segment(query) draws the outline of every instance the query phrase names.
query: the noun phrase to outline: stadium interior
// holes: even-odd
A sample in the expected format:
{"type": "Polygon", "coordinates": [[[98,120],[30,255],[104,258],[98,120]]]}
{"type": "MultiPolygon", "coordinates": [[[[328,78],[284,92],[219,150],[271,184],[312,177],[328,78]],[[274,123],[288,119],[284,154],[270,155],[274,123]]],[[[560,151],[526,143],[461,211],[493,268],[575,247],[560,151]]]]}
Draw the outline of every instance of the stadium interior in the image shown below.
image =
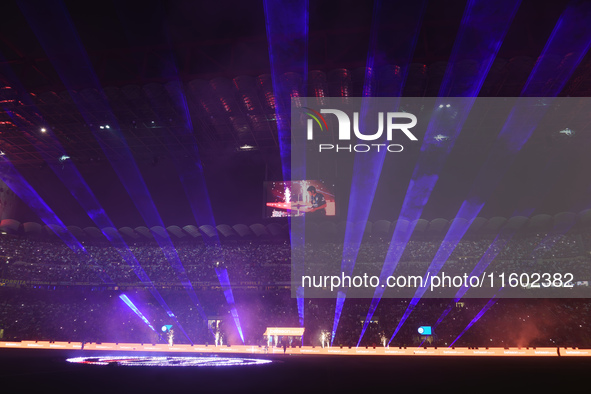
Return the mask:
{"type": "MultiPolygon", "coordinates": [[[[587,99],[591,94],[591,5],[588,1],[480,0],[425,1],[281,0],[239,1],[48,1],[5,1],[0,36],[0,343],[80,343],[79,353],[92,344],[206,345],[215,349],[249,346],[284,366],[249,366],[236,374],[242,385],[215,371],[201,380],[205,391],[302,391],[291,386],[303,374],[310,377],[311,390],[387,388],[397,379],[379,380],[377,376],[400,370],[400,387],[410,387],[433,367],[436,381],[447,383],[460,373],[470,382],[489,378],[486,369],[522,382],[514,387],[550,387],[546,381],[525,385],[541,369],[555,370],[555,380],[575,381],[589,365],[591,357],[561,364],[523,363],[523,376],[513,375],[520,364],[511,357],[504,365],[488,359],[479,366],[430,360],[384,361],[378,356],[334,362],[332,356],[280,358],[290,349],[373,349],[514,348],[591,349],[591,154],[591,118],[587,99]],[[355,98],[435,98],[449,122],[418,130],[401,152],[356,153],[343,151],[300,174],[290,128],[295,118],[292,109],[306,109],[324,143],[337,144],[336,124],[308,107],[319,108],[330,98],[345,106],[355,98]],[[304,288],[302,275],[314,275],[327,266],[338,275],[359,275],[374,270],[376,277],[440,274],[507,279],[508,287],[523,287],[519,297],[503,296],[499,284],[489,296],[471,296],[460,288],[450,297],[424,296],[420,289],[404,296],[375,288],[365,297],[326,282],[317,288],[325,297],[304,288]],[[468,115],[475,99],[508,103],[516,114],[522,100],[539,98],[539,105],[522,119],[512,113],[484,127],[468,115]],[[532,287],[532,272],[550,288],[569,283],[564,293],[548,293],[532,287]],[[266,335],[269,328],[304,328],[303,335],[266,335]],[[306,206],[317,208],[318,194],[328,203],[325,216],[304,211],[306,206]],[[364,376],[375,371],[376,381],[366,386],[364,376]]],[[[113,379],[114,389],[101,382],[87,392],[132,389],[128,379],[142,380],[145,375],[112,370],[104,375],[86,372],[91,366],[59,367],[45,355],[0,347],[0,376],[16,379],[30,370],[60,370],[46,381],[61,392],[75,391],[88,379],[113,379]],[[72,370],[81,374],[71,383],[63,383],[72,370]]],[[[159,375],[179,383],[141,383],[142,390],[190,392],[200,383],[188,375],[159,375]]]]}

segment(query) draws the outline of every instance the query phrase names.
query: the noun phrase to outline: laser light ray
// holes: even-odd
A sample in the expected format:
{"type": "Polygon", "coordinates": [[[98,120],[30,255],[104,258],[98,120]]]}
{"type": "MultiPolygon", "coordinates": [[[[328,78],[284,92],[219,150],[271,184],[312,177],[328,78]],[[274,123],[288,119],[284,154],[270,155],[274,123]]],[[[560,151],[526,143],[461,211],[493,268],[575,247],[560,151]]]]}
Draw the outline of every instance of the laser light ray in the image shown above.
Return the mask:
{"type": "MultiPolygon", "coordinates": [[[[38,146],[32,139],[31,144],[35,146],[46,162],[67,188],[97,226],[101,229],[109,227],[115,227],[73,163],[70,161],[60,166],[53,162],[45,150],[38,146]]],[[[102,232],[121,256],[125,262],[133,268],[135,274],[170,316],[175,316],[166,303],[121,236],[119,232],[102,232]]],[[[2,67],[3,75],[10,79],[11,83],[17,87],[17,91],[21,92],[20,99],[25,105],[36,108],[29,94],[21,94],[26,91],[11,69],[7,67],[2,67]]],[[[46,137],[61,151],[65,150],[55,135],[51,134],[46,137]]],[[[17,124],[24,122],[28,118],[21,116],[14,119],[17,124]]],[[[110,278],[103,278],[104,283],[114,283],[110,278]]],[[[100,271],[101,276],[109,276],[100,271]]],[[[176,320],[177,326],[182,327],[176,320]]]]}
{"type": "MultiPolygon", "coordinates": [[[[364,229],[354,224],[367,222],[384,161],[386,151],[369,153],[369,155],[355,155],[353,175],[349,199],[349,204],[343,251],[341,263],[341,271],[348,275],[352,274],[361,242],[363,237],[364,229]]],[[[405,43],[396,55],[402,60],[402,77],[398,83],[390,87],[391,91],[381,92],[393,97],[401,96],[408,73],[408,67],[414,51],[422,22],[426,1],[410,2],[405,4],[399,3],[390,3],[386,6],[382,1],[378,0],[374,4],[369,47],[366,63],[366,70],[362,97],[368,97],[375,93],[372,89],[376,66],[383,66],[382,62],[376,65],[376,57],[387,50],[384,45],[378,43],[378,35],[380,28],[392,23],[391,16],[397,13],[410,17],[414,24],[414,28],[406,29],[399,41],[405,43]]],[[[346,289],[342,289],[337,298],[335,308],[335,314],[331,336],[331,344],[333,343],[346,296],[346,289]]],[[[368,102],[363,101],[361,111],[361,122],[365,125],[368,102]]]]}
{"type": "Polygon", "coordinates": [[[129,306],[138,317],[140,317],[143,322],[153,331],[157,333],[158,333],[152,325],[148,320],[139,310],[133,303],[125,294],[122,294],[118,297],[125,302],[125,304],[129,306]]]}
{"type": "MultiPolygon", "coordinates": [[[[305,165],[301,165],[296,168],[292,168],[292,155],[297,158],[297,163],[305,163],[305,149],[295,149],[292,153],[291,144],[291,134],[288,114],[291,104],[291,97],[300,101],[300,106],[307,106],[304,100],[308,75],[308,39],[309,5],[307,0],[300,1],[280,0],[264,0],[264,5],[266,29],[275,103],[275,112],[282,169],[283,181],[289,181],[295,179],[306,179],[306,172],[305,165]],[[286,72],[295,72],[303,77],[299,86],[289,86],[281,78],[286,72]]],[[[292,248],[303,248],[304,242],[304,220],[293,221],[288,217],[290,228],[290,237],[292,248]]],[[[300,286],[295,286],[300,326],[304,325],[304,289],[300,286]]],[[[292,265],[296,274],[304,274],[304,261],[296,256],[292,261],[292,265]]]]}
{"type": "MultiPolygon", "coordinates": [[[[439,272],[446,260],[442,260],[443,255],[449,256],[470,225],[513,162],[517,154],[528,140],[550,107],[549,105],[539,105],[539,101],[548,104],[552,102],[553,98],[536,98],[546,95],[554,96],[559,93],[591,46],[591,29],[585,21],[585,17],[591,17],[591,4],[572,3],[562,14],[526,84],[523,89],[521,95],[527,97],[537,97],[533,100],[524,99],[520,100],[507,119],[485,163],[478,174],[466,200],[455,217],[468,219],[462,222],[454,220],[459,226],[452,225],[428,270],[431,274],[439,272]],[[556,57],[563,60],[557,73],[554,60],[556,57]],[[576,30],[577,39],[571,39],[576,30]]],[[[419,288],[393,334],[391,340],[393,339],[412,311],[411,306],[416,304],[425,292],[426,288],[419,288]]]]}
{"type": "Polygon", "coordinates": [[[229,276],[226,268],[215,268],[216,273],[221,286],[225,297],[227,302],[231,309],[231,313],[235,324],[241,339],[244,345],[244,338],[235,303],[231,287],[229,276]]]}
{"type": "MultiPolygon", "coordinates": [[[[481,275],[489,264],[500,252],[519,229],[519,227],[515,227],[515,228],[498,236],[493,242],[472,272],[471,275],[481,275]]],[[[450,346],[451,347],[468,329],[472,327],[474,323],[484,315],[496,301],[503,288],[501,288],[489,301],[485,306],[468,325],[458,336],[450,346]]],[[[572,227],[555,226],[554,230],[559,230],[557,231],[553,231],[554,234],[550,234],[540,241],[534,248],[534,254],[538,250],[550,244],[553,236],[557,234],[564,234],[572,227]]],[[[456,303],[464,295],[467,289],[460,288],[454,300],[456,303]]],[[[440,324],[441,322],[449,312],[452,306],[450,305],[439,318],[436,325],[440,324]]],[[[533,208],[529,213],[533,212],[533,208]]]]}
{"type": "MultiPolygon", "coordinates": [[[[491,244],[485,252],[471,272],[469,276],[478,276],[482,275],[490,264],[506,246],[516,233],[525,225],[525,221],[514,227],[506,226],[501,229],[491,244]]],[[[447,307],[438,319],[434,326],[435,328],[439,326],[452,309],[454,304],[460,300],[465,295],[468,290],[468,287],[460,287],[456,293],[452,303],[447,307]]],[[[517,217],[525,215],[530,216],[534,209],[530,209],[526,212],[516,212],[512,217],[517,217]]]]}
{"type": "MultiPolygon", "coordinates": [[[[94,135],[125,188],[131,197],[147,225],[151,227],[157,225],[164,226],[131,152],[121,132],[117,121],[107,102],[105,95],[66,9],[62,1],[47,1],[40,7],[32,7],[24,3],[19,3],[19,6],[66,87],[82,116],[89,125],[93,123],[93,118],[88,107],[90,104],[74,93],[73,88],[78,85],[90,83],[99,93],[99,97],[92,104],[94,110],[100,109],[109,118],[108,124],[112,126],[111,138],[107,140],[104,135],[91,128],[94,135]],[[70,50],[64,52],[65,47],[70,50]]],[[[206,316],[168,234],[165,238],[155,237],[166,258],[176,272],[182,285],[205,321],[206,316]]],[[[185,336],[191,341],[185,331],[185,336]]]]}
{"type": "MultiPolygon", "coordinates": [[[[427,271],[426,275],[434,276],[439,272],[482,208],[485,202],[492,194],[513,162],[517,154],[529,138],[547,110],[545,106],[533,106],[530,99],[524,103],[518,104],[511,113],[487,159],[470,190],[469,195],[460,208],[436,254],[427,271]]],[[[427,286],[418,288],[406,311],[395,330],[390,341],[396,336],[412,311],[411,307],[415,306],[425,293],[427,286]]]]}
{"type": "Polygon", "coordinates": [[[498,300],[498,295],[501,290],[502,292],[502,287],[497,294],[490,299],[487,303],[470,322],[458,336],[449,346],[450,348],[453,347],[456,342],[462,337],[464,333],[472,327],[498,300]]]}
{"type": "Polygon", "coordinates": [[[285,181],[292,179],[291,168],[291,134],[287,115],[291,104],[291,97],[305,97],[305,86],[307,86],[308,62],[307,48],[308,42],[308,30],[309,16],[307,0],[296,2],[285,0],[265,0],[264,5],[269,55],[275,100],[275,107],[283,175],[285,181]],[[302,76],[302,84],[294,90],[279,78],[287,72],[294,72],[302,76]]]}
{"type": "MultiPolygon", "coordinates": [[[[516,226],[508,226],[508,222],[499,232],[494,240],[485,252],[470,274],[470,276],[478,276],[482,275],[490,264],[496,257],[507,245],[516,233],[525,225],[526,221],[521,222],[516,226]]],[[[515,211],[512,216],[513,218],[524,217],[530,217],[535,210],[535,207],[542,201],[548,190],[548,185],[553,183],[548,177],[548,170],[556,165],[556,157],[552,157],[547,162],[544,168],[538,175],[535,186],[522,198],[523,201],[532,204],[527,208],[515,211]]],[[[547,250],[552,246],[556,236],[567,233],[574,224],[573,221],[555,225],[551,232],[535,246],[532,254],[535,255],[538,250],[547,250]]],[[[443,312],[436,322],[435,327],[439,326],[452,309],[453,304],[450,304],[443,312]]],[[[458,302],[467,292],[468,288],[461,287],[457,292],[452,303],[458,302]]]]}
{"type": "MultiPolygon", "coordinates": [[[[167,84],[166,88],[169,94],[176,106],[183,115],[185,120],[185,127],[178,130],[174,129],[173,133],[178,136],[188,137],[193,140],[192,148],[194,152],[195,157],[187,163],[180,160],[176,156],[174,162],[176,167],[188,200],[190,204],[196,223],[210,225],[215,228],[215,222],[209,194],[207,188],[204,175],[197,144],[194,133],[193,125],[186,97],[175,65],[175,71],[176,79],[172,82],[167,84]]],[[[221,245],[216,231],[214,241],[217,246],[221,245]]],[[[173,58],[171,53],[170,57],[172,62],[173,58]]]]}
{"type": "Polygon", "coordinates": [[[0,157],[0,179],[22,200],[29,206],[50,229],[73,251],[79,253],[86,253],[86,249],[70,232],[63,223],[39,195],[10,162],[6,156],[0,157]]]}
{"type": "MultiPolygon", "coordinates": [[[[536,208],[543,200],[549,190],[548,185],[552,185],[556,180],[558,173],[551,179],[549,179],[550,169],[558,165],[559,156],[555,154],[548,158],[544,167],[536,176],[534,181],[534,185],[521,199],[520,205],[526,205],[526,208],[518,209],[513,213],[512,218],[524,218],[531,217],[536,208]]],[[[508,226],[512,219],[509,219],[507,223],[499,232],[494,240],[485,252],[470,274],[472,276],[478,276],[482,275],[490,264],[496,257],[507,245],[516,233],[525,225],[526,221],[523,221],[515,226],[508,226]]],[[[566,228],[557,225],[552,229],[551,233],[536,246],[533,253],[535,256],[537,249],[544,249],[552,243],[556,234],[563,234],[567,232],[573,223],[566,223],[566,228]]],[[[458,302],[466,293],[469,289],[461,287],[457,292],[452,303],[446,308],[436,322],[435,327],[439,326],[452,309],[454,303],[458,302]]]]}
{"type": "MultiPolygon", "coordinates": [[[[460,97],[456,118],[452,119],[443,111],[436,112],[442,104],[445,108],[447,104],[443,98],[437,101],[434,108],[434,115],[430,121],[421,148],[421,153],[410,182],[380,276],[380,281],[384,280],[394,272],[408,242],[437,181],[439,172],[443,166],[460,132],[502,43],[521,1],[510,0],[492,3],[483,0],[471,0],[467,4],[446,72],[438,94],[443,97],[451,95],[460,97]],[[452,85],[453,81],[457,81],[459,70],[454,64],[459,60],[466,57],[477,59],[480,65],[471,75],[462,75],[462,79],[468,82],[460,86],[452,85]],[[442,124],[451,132],[446,135],[446,144],[442,146],[436,138],[440,133],[442,124]],[[484,30],[482,26],[490,27],[484,30]]],[[[375,291],[358,343],[360,342],[385,290],[378,287],[375,291]]]]}

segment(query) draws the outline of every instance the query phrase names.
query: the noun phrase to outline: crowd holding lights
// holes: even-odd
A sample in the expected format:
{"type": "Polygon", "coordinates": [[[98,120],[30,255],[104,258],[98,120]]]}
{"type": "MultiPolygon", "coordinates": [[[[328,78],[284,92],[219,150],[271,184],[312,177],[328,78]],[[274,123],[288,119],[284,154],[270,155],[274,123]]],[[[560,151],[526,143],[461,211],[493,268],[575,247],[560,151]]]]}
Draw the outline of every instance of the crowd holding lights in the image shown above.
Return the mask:
{"type": "MultiPolygon", "coordinates": [[[[159,327],[170,324],[170,316],[153,301],[145,302],[149,295],[113,247],[102,244],[84,243],[89,255],[75,254],[62,243],[6,236],[0,240],[0,255],[8,257],[0,269],[2,304],[0,308],[0,326],[4,331],[4,340],[30,339],[144,343],[165,341],[122,303],[109,301],[111,296],[119,297],[120,292],[103,284],[95,271],[100,267],[119,283],[151,325],[159,327]],[[84,294],[84,302],[77,294],[84,294]]],[[[290,276],[290,244],[280,241],[229,241],[216,249],[205,244],[181,243],[175,246],[194,284],[202,284],[196,288],[208,316],[222,317],[216,335],[212,336],[206,324],[190,306],[170,266],[161,263],[165,259],[159,246],[148,243],[129,246],[196,343],[243,344],[234,327],[229,306],[216,277],[216,263],[221,261],[230,273],[236,293],[235,306],[240,311],[245,344],[278,346],[282,338],[261,338],[267,327],[299,327],[298,307],[285,285],[290,276]]],[[[526,331],[536,324],[536,337],[528,339],[527,344],[583,346],[591,341],[579,326],[587,327],[591,313],[591,304],[586,300],[567,303],[557,300],[515,302],[500,300],[458,340],[457,344],[482,344],[484,340],[492,346],[516,345],[513,331],[526,331]]],[[[441,346],[452,343],[483,306],[485,300],[467,300],[453,304],[446,300],[422,300],[391,346],[421,343],[417,327],[433,325],[444,309],[451,306],[449,314],[434,331],[433,344],[441,346]]],[[[536,259],[550,262],[555,266],[590,267],[591,233],[583,232],[555,238],[544,247],[535,251],[536,259]]],[[[369,324],[362,345],[383,344],[383,337],[390,335],[408,304],[408,299],[384,300],[369,324]]],[[[329,332],[330,317],[334,310],[334,300],[305,300],[305,345],[322,346],[322,331],[329,332]]],[[[351,300],[345,302],[334,344],[356,345],[361,327],[359,317],[365,314],[369,300],[351,300]]],[[[497,260],[511,271],[527,264],[544,234],[516,237],[499,254],[497,260]]],[[[439,246],[438,241],[425,239],[409,241],[400,266],[404,270],[425,270],[439,246]]],[[[490,238],[462,240],[450,258],[450,269],[464,270],[474,264],[490,244],[490,238]]],[[[377,260],[387,251],[387,242],[362,243],[359,265],[364,259],[377,260]]],[[[340,246],[329,242],[314,246],[312,253],[320,260],[338,260],[340,246]]],[[[184,344],[187,340],[182,336],[174,340],[184,344]]]]}

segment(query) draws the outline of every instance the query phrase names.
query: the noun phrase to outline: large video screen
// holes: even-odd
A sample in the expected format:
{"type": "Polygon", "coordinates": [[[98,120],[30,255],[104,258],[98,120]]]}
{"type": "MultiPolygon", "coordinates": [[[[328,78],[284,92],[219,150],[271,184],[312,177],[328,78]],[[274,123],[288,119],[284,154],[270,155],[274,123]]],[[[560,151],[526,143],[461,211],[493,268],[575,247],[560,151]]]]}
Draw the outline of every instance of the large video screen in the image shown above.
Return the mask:
{"type": "Polygon", "coordinates": [[[298,181],[270,181],[264,183],[265,195],[264,217],[269,218],[274,217],[301,216],[305,215],[311,217],[332,216],[336,216],[336,208],[334,191],[335,189],[334,184],[320,180],[300,180],[298,181]]]}

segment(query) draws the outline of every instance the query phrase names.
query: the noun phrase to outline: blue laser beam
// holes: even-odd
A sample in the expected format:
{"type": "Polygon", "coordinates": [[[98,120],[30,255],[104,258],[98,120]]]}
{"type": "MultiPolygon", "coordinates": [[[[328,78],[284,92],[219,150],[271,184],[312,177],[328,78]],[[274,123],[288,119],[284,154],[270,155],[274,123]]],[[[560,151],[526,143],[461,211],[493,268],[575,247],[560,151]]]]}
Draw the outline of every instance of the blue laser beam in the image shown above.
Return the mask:
{"type": "Polygon", "coordinates": [[[215,268],[216,273],[221,286],[225,297],[230,309],[234,322],[239,334],[243,344],[244,344],[244,338],[240,322],[238,315],[232,290],[228,273],[226,268],[215,268]]]}
{"type": "Polygon", "coordinates": [[[86,253],[86,249],[71,233],[60,219],[18,171],[5,155],[0,158],[0,178],[21,200],[27,204],[52,231],[73,251],[77,253],[86,253]],[[60,231],[55,230],[57,227],[60,231]]]}
{"type": "Polygon", "coordinates": [[[449,347],[453,347],[454,345],[464,334],[467,331],[486,313],[498,300],[498,296],[499,292],[501,292],[503,288],[501,288],[487,303],[478,313],[468,324],[458,336],[449,346],[449,347]]]}
{"type": "MultiPolygon", "coordinates": [[[[521,93],[522,97],[535,97],[535,99],[523,99],[516,104],[500,132],[487,160],[480,170],[478,175],[456,217],[465,219],[464,221],[454,220],[426,274],[433,276],[439,272],[471,224],[512,164],[517,154],[528,140],[550,107],[539,103],[548,104],[553,101],[552,96],[556,96],[566,83],[588,50],[591,43],[591,28],[584,22],[586,17],[591,17],[591,4],[573,4],[564,11],[556,25],[538,61],[521,93]],[[557,71],[555,68],[555,57],[563,59],[557,71]],[[551,96],[543,99],[536,99],[541,96],[551,96]],[[576,30],[576,39],[572,37],[576,30]]],[[[389,342],[394,338],[426,290],[424,286],[419,287],[394,332],[389,342]]]]}
{"type": "Polygon", "coordinates": [[[147,325],[153,331],[157,333],[157,332],[150,322],[148,320],[139,310],[133,303],[125,294],[120,294],[119,298],[124,301],[126,305],[128,305],[131,310],[147,325]]]}
{"type": "MultiPolygon", "coordinates": [[[[160,73],[170,77],[171,81],[164,85],[165,90],[171,100],[173,106],[182,117],[183,121],[183,127],[168,127],[170,134],[166,134],[166,142],[173,147],[179,140],[188,141],[186,145],[193,153],[192,157],[183,160],[180,155],[171,155],[196,223],[200,225],[209,225],[215,228],[216,226],[210,199],[206,184],[190,111],[183,85],[179,77],[179,71],[172,50],[172,45],[170,41],[170,32],[165,28],[165,34],[168,41],[168,51],[160,51],[159,55],[163,60],[160,73]]],[[[163,124],[170,120],[169,115],[163,108],[161,104],[163,97],[153,94],[149,94],[149,89],[144,87],[152,105],[152,109],[158,118],[159,123],[163,124]]],[[[130,43],[136,40],[137,36],[126,31],[130,43]]],[[[216,231],[213,240],[216,246],[220,244],[218,233],[216,231]]],[[[124,12],[123,7],[117,4],[118,15],[122,16],[124,12]]]]}
{"type": "MultiPolygon", "coordinates": [[[[291,99],[300,100],[300,106],[306,106],[303,99],[308,76],[308,38],[309,6],[307,0],[300,1],[280,0],[264,0],[265,20],[275,104],[275,112],[282,169],[283,180],[288,181],[294,179],[306,179],[305,158],[305,149],[296,149],[293,153],[291,147],[291,134],[288,114],[291,104],[291,99]],[[296,73],[302,76],[301,82],[289,85],[282,76],[289,72],[296,73]],[[291,168],[294,161],[303,164],[295,168],[291,168]],[[292,153],[296,159],[292,161],[292,153]]],[[[290,238],[292,249],[296,248],[303,249],[305,220],[292,221],[289,217],[290,227],[290,238]]],[[[300,326],[304,325],[304,288],[294,283],[300,326]]],[[[297,257],[292,259],[292,266],[296,274],[304,275],[304,262],[297,257]]]]}
{"type": "MultiPolygon", "coordinates": [[[[395,97],[401,96],[408,72],[408,68],[414,52],[422,21],[426,2],[422,1],[403,4],[398,3],[385,5],[382,1],[374,1],[373,17],[362,97],[369,97],[373,92],[372,86],[375,78],[375,68],[383,65],[385,59],[378,55],[388,51],[383,43],[378,43],[378,35],[380,28],[397,22],[392,21],[392,15],[404,15],[406,23],[410,18],[412,28],[403,30],[402,36],[399,41],[404,43],[397,54],[398,59],[403,62],[401,68],[401,78],[394,84],[389,86],[390,91],[380,93],[395,97]]],[[[385,158],[385,151],[369,153],[355,156],[352,183],[351,185],[343,251],[341,263],[341,271],[350,276],[353,272],[359,248],[363,238],[364,228],[356,225],[367,221],[373,201],[385,158]]],[[[331,336],[331,345],[335,337],[346,296],[346,289],[341,289],[338,293],[335,308],[335,314],[331,336]]],[[[366,123],[366,118],[368,102],[363,101],[361,111],[361,117],[362,123],[366,123]]]]}
{"type": "MultiPolygon", "coordinates": [[[[543,168],[534,175],[532,185],[522,197],[520,203],[517,205],[522,207],[517,209],[512,216],[500,230],[494,240],[485,252],[471,272],[469,276],[478,276],[482,275],[490,264],[497,256],[508,244],[515,234],[522,228],[541,202],[551,189],[547,186],[552,184],[561,176],[560,172],[551,171],[554,167],[558,166],[561,158],[557,150],[553,150],[552,154],[548,157],[543,168]]],[[[561,223],[554,226],[549,235],[539,242],[533,249],[533,258],[538,250],[547,250],[548,246],[552,246],[556,236],[564,234],[574,225],[574,221],[561,223]]],[[[460,300],[467,292],[469,288],[461,287],[457,292],[452,302],[442,313],[436,322],[435,327],[439,326],[452,309],[454,304],[460,300]]],[[[591,186],[588,186],[587,191],[591,190],[591,186]]]]}
{"type": "MultiPolygon", "coordinates": [[[[148,227],[159,226],[164,227],[162,220],[156,208],[127,143],[119,128],[118,122],[109,106],[87,55],[64,5],[61,1],[46,1],[39,7],[32,7],[28,4],[18,3],[21,9],[61,79],[68,88],[74,103],[89,126],[94,122],[90,109],[102,111],[114,127],[110,130],[113,137],[108,139],[91,127],[92,132],[137,208],[148,227]],[[86,102],[72,90],[74,86],[91,83],[99,94],[92,102],[86,102]],[[64,52],[64,47],[69,49],[64,52]]],[[[172,242],[166,232],[164,237],[155,237],[166,259],[175,271],[182,285],[204,320],[207,318],[172,242]]]]}
{"type": "Polygon", "coordinates": [[[264,5],[269,55],[275,100],[275,108],[282,166],[283,176],[284,181],[292,180],[291,167],[291,135],[288,115],[292,98],[305,97],[305,86],[307,86],[308,62],[308,26],[309,16],[307,0],[297,2],[286,0],[265,0],[264,5]],[[286,72],[295,72],[303,77],[299,86],[294,86],[285,82],[281,78],[286,72]]]}
{"type": "MultiPolygon", "coordinates": [[[[183,128],[173,131],[175,135],[184,137],[185,139],[190,138],[193,142],[191,145],[195,156],[187,162],[182,161],[175,157],[174,162],[193,213],[196,223],[210,225],[215,228],[216,223],[214,217],[209,194],[207,188],[198,149],[197,142],[195,138],[192,120],[189,110],[186,96],[183,90],[183,86],[177,76],[174,81],[167,84],[166,89],[176,106],[183,115],[186,124],[183,128]]],[[[219,237],[216,231],[214,240],[217,246],[220,244],[219,237]]]]}
{"type": "MultiPolygon", "coordinates": [[[[458,114],[453,120],[443,111],[436,110],[446,103],[440,99],[436,102],[434,114],[428,126],[417,165],[414,170],[392,238],[379,279],[384,280],[394,272],[435,185],[439,178],[439,172],[446,160],[458,136],[503,41],[509,27],[520,4],[520,1],[510,0],[492,3],[478,0],[472,0],[467,4],[444,78],[439,91],[439,96],[457,95],[462,98],[458,101],[458,114]],[[465,57],[477,59],[480,66],[470,75],[462,76],[472,82],[455,88],[452,83],[459,72],[455,64],[460,59],[465,57]],[[445,145],[441,146],[436,137],[444,123],[451,132],[445,145]],[[483,29],[483,25],[491,28],[483,29]]],[[[359,345],[385,290],[378,287],[375,291],[359,340],[359,345]]]]}
{"type": "MultiPolygon", "coordinates": [[[[543,169],[536,174],[532,187],[521,199],[521,205],[526,205],[529,207],[519,209],[514,212],[511,219],[502,227],[492,243],[485,252],[470,274],[470,276],[478,276],[482,275],[490,264],[507,245],[513,237],[525,224],[549,190],[548,185],[553,183],[560,175],[559,173],[553,173],[549,170],[557,164],[558,156],[555,151],[553,155],[549,157],[543,169]],[[554,174],[553,179],[548,177],[554,174]]],[[[534,247],[532,255],[534,256],[538,250],[548,250],[548,246],[552,246],[557,236],[567,233],[574,224],[574,220],[556,224],[548,235],[543,239],[534,247]]],[[[452,303],[443,312],[436,322],[435,327],[439,326],[452,309],[454,303],[458,302],[467,292],[469,288],[461,287],[457,292],[452,303]]],[[[586,189],[591,191],[591,186],[586,189]]]]}
{"type": "MultiPolygon", "coordinates": [[[[73,196],[86,212],[93,222],[101,229],[114,228],[114,225],[71,160],[57,165],[49,156],[47,152],[31,140],[32,145],[36,147],[43,158],[57,176],[66,186],[73,196]]],[[[131,266],[136,275],[171,318],[173,313],[131,251],[119,232],[101,231],[127,264],[131,266]]],[[[16,86],[21,101],[28,106],[34,108],[35,106],[29,95],[22,93],[26,91],[10,68],[2,67],[3,75],[9,78],[12,84],[16,86]]],[[[65,152],[65,150],[59,141],[51,132],[47,132],[45,138],[50,140],[60,151],[65,152]]],[[[176,325],[184,332],[184,329],[178,320],[174,317],[176,325]]],[[[27,117],[23,116],[15,120],[17,124],[27,117]]],[[[106,283],[112,283],[110,277],[106,283]]],[[[38,123],[42,119],[37,119],[38,123]]]]}
{"type": "MultiPolygon", "coordinates": [[[[485,271],[490,264],[506,246],[516,233],[522,228],[526,221],[523,220],[514,226],[505,225],[499,232],[471,272],[469,276],[476,276],[480,277],[485,271]]],[[[453,304],[459,301],[465,295],[469,288],[467,287],[460,287],[454,296],[453,303],[448,306],[440,316],[434,326],[436,329],[449,313],[453,307],[453,304]]],[[[530,216],[534,209],[531,209],[526,212],[521,212],[524,215],[530,216]]],[[[525,217],[516,212],[513,218],[523,218],[525,217]]]]}

